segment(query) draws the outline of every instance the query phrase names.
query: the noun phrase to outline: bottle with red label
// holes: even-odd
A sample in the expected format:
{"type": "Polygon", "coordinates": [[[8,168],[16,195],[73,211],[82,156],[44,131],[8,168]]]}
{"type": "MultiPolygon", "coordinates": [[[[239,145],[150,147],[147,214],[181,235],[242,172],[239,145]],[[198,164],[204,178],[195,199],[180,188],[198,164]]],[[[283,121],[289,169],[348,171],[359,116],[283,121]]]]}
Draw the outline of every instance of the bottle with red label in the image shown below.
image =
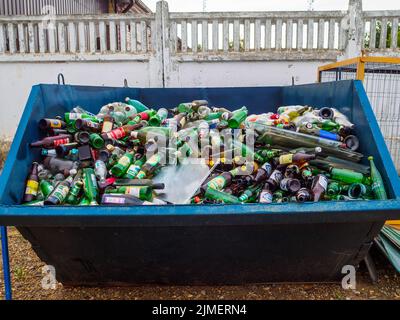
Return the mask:
{"type": "Polygon", "coordinates": [[[66,144],[72,142],[72,136],[68,134],[62,134],[62,135],[47,137],[41,140],[31,143],[30,146],[34,148],[53,148],[59,145],[66,144]]]}

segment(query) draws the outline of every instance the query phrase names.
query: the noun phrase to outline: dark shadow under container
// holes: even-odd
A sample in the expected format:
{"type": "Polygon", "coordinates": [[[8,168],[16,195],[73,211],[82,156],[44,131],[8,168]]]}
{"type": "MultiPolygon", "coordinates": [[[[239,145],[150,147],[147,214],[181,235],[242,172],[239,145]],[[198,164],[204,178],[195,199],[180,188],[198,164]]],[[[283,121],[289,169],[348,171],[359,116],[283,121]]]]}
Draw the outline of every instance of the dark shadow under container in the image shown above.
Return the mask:
{"type": "Polygon", "coordinates": [[[23,114],[3,172],[0,178],[0,224],[16,226],[44,262],[55,267],[57,279],[66,285],[127,285],[147,283],[168,284],[231,284],[273,282],[324,282],[341,280],[343,265],[356,265],[364,258],[386,219],[400,219],[400,185],[398,177],[361,82],[357,81],[342,81],[329,83],[282,87],[147,89],[44,85],[34,86],[23,114]],[[221,205],[211,206],[206,205],[107,207],[25,207],[19,205],[30,163],[39,157],[39,153],[30,149],[28,144],[39,138],[38,122],[41,118],[59,115],[78,105],[96,113],[102,105],[115,101],[122,101],[127,96],[141,101],[150,107],[175,107],[179,102],[206,99],[212,105],[236,108],[246,105],[251,112],[258,113],[273,111],[280,105],[306,104],[318,107],[336,107],[356,123],[361,146],[359,151],[367,156],[372,154],[384,180],[389,201],[366,201],[272,204],[221,205]]]}

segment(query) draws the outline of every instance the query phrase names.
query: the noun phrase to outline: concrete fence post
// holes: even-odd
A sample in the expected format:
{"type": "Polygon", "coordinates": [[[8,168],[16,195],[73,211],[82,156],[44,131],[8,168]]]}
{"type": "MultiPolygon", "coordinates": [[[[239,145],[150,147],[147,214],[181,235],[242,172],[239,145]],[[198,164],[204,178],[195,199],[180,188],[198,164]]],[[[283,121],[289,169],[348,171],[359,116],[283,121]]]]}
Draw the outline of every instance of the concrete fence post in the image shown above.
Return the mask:
{"type": "Polygon", "coordinates": [[[363,36],[363,24],[364,22],[363,17],[362,4],[362,0],[349,0],[349,4],[347,18],[346,16],[347,24],[346,28],[347,30],[347,34],[345,46],[344,59],[356,57],[361,55],[363,36]]]}
{"type": "Polygon", "coordinates": [[[168,4],[164,1],[159,1],[156,5],[155,19],[152,23],[151,28],[151,36],[152,42],[153,52],[149,60],[149,71],[150,87],[165,87],[164,74],[164,58],[165,60],[164,51],[164,23],[163,16],[166,9],[168,12],[168,4]]]}

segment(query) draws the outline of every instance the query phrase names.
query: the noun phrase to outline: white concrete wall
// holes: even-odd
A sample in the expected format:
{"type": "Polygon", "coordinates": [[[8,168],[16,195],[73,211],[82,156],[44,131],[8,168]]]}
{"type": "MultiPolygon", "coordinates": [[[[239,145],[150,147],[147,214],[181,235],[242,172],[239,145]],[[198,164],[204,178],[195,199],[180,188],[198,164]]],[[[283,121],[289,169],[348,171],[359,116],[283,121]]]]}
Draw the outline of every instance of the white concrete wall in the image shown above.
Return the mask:
{"type": "Polygon", "coordinates": [[[94,62],[86,63],[68,62],[70,63],[0,63],[0,95],[1,99],[0,110],[0,136],[13,136],[26,103],[32,86],[41,83],[57,83],[57,77],[58,73],[64,73],[66,84],[105,86],[123,86],[125,78],[128,80],[128,85],[134,87],[150,87],[150,79],[149,64],[146,62],[104,62],[98,63],[94,62]]]}
{"type": "Polygon", "coordinates": [[[330,62],[324,61],[248,61],[234,61],[229,62],[193,62],[175,63],[167,81],[167,87],[199,87],[254,86],[262,86],[291,85],[293,76],[296,84],[312,83],[317,81],[317,67],[330,62]]]}

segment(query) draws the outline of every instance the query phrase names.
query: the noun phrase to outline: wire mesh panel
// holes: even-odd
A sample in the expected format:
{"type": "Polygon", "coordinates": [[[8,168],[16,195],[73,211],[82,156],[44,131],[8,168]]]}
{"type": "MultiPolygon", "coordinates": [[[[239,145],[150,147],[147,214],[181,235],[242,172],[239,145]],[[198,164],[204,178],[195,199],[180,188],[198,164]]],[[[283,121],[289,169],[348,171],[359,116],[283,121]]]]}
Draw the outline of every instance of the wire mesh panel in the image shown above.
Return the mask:
{"type": "Polygon", "coordinates": [[[321,82],[337,81],[344,80],[354,80],[356,79],[357,69],[357,64],[351,64],[343,67],[339,67],[334,69],[325,70],[321,72],[321,82]]]}
{"type": "Polygon", "coordinates": [[[365,66],[365,72],[364,85],[384,137],[398,172],[400,172],[400,64],[391,64],[366,62],[365,66]]]}
{"type": "MultiPolygon", "coordinates": [[[[365,89],[385,140],[395,165],[400,175],[400,63],[395,63],[368,61],[368,58],[359,58],[360,64],[356,63],[344,64],[335,67],[319,70],[320,82],[336,81],[352,79],[356,79],[363,80],[365,89]],[[358,70],[361,66],[365,70],[358,70]]],[[[380,60],[375,58],[374,60],[380,60]]]]}

